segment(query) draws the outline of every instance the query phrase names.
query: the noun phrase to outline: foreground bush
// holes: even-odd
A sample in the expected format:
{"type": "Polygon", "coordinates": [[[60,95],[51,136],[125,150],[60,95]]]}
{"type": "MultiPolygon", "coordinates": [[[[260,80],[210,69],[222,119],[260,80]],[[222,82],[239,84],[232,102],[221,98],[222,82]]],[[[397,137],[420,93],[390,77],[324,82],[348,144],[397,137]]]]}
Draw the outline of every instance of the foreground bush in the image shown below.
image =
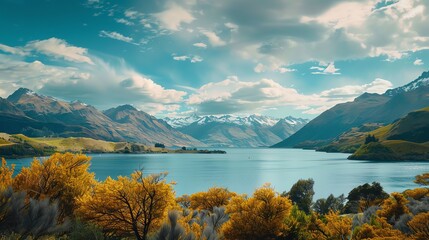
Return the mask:
{"type": "Polygon", "coordinates": [[[3,158],[0,168],[0,239],[110,239],[209,240],[224,239],[228,240],[255,239],[295,239],[300,240],[333,239],[429,239],[429,204],[428,173],[417,176],[415,182],[422,187],[407,190],[402,193],[387,194],[379,183],[365,184],[352,189],[346,198],[341,194],[338,198],[332,195],[312,202],[314,180],[301,180],[294,184],[289,192],[280,194],[268,185],[259,188],[250,196],[240,195],[225,188],[213,187],[204,192],[200,192],[176,198],[172,183],[166,182],[166,174],[144,175],[142,171],[136,171],[128,177],[109,178],[102,182],[96,181],[93,174],[88,172],[90,158],[83,155],[66,153],[53,155],[45,160],[36,160],[29,166],[14,176],[14,167],[7,165],[3,158]]]}
{"type": "Polygon", "coordinates": [[[161,226],[162,222],[166,217],[169,210],[175,207],[175,200],[172,185],[165,181],[165,174],[152,175],[144,177],[142,171],[137,171],[129,177],[119,177],[117,181],[109,178],[102,182],[95,185],[92,192],[85,195],[79,199],[79,204],[78,215],[85,220],[98,225],[102,227],[104,232],[109,236],[122,236],[126,237],[133,236],[139,240],[148,239],[149,233],[161,226]]]}

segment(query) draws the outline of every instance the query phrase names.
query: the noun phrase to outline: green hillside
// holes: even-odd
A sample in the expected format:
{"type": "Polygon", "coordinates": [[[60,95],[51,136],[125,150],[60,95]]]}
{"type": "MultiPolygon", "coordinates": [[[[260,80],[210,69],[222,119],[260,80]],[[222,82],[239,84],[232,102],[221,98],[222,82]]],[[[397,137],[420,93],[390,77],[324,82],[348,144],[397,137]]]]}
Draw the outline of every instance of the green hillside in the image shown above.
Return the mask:
{"type": "Polygon", "coordinates": [[[360,132],[359,135],[354,138],[347,139],[345,136],[350,136],[351,132],[346,134],[337,141],[320,149],[335,149],[340,151],[344,149],[350,149],[360,143],[362,145],[348,159],[363,159],[384,160],[388,159],[393,160],[429,160],[429,107],[427,107],[413,112],[389,125],[381,127],[369,132],[360,132]],[[373,135],[380,141],[375,143],[363,144],[367,135],[373,135]]]}
{"type": "Polygon", "coordinates": [[[367,144],[362,145],[355,153],[351,155],[348,159],[357,160],[429,160],[429,142],[424,144],[411,142],[407,141],[397,140],[388,140],[381,142],[374,142],[367,144]]]}
{"type": "Polygon", "coordinates": [[[191,149],[183,150],[184,149],[175,150],[148,146],[141,144],[125,142],[110,142],[101,140],[97,140],[89,138],[76,138],[72,137],[68,138],[31,138],[21,134],[10,135],[2,133],[0,133],[0,157],[11,158],[29,157],[40,156],[45,156],[57,152],[91,153],[226,153],[223,151],[212,151],[191,149]]]}
{"type": "MultiPolygon", "coordinates": [[[[345,132],[355,127],[358,127],[368,123],[376,123],[389,124],[398,119],[403,117],[409,112],[429,106],[429,81],[425,80],[429,77],[429,72],[425,72],[415,80],[401,87],[389,90],[384,95],[365,93],[350,102],[339,104],[324,112],[310,122],[300,130],[295,133],[281,142],[271,146],[277,148],[290,148],[292,147],[316,149],[336,139],[345,132]]],[[[395,138],[392,134],[392,139],[400,139],[404,136],[399,135],[395,138]]],[[[422,135],[418,135],[413,138],[417,139],[422,135]]],[[[417,142],[424,142],[420,140],[417,142]]]]}

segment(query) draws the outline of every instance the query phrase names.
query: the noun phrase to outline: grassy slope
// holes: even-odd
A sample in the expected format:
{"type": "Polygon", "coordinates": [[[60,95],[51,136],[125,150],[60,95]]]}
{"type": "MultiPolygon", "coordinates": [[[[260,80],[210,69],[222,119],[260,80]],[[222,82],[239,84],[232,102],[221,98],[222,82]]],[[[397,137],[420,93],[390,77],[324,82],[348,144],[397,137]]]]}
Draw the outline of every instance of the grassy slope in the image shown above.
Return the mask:
{"type": "Polygon", "coordinates": [[[150,147],[145,145],[126,142],[111,142],[86,138],[76,138],[72,137],[68,138],[31,138],[22,134],[10,135],[0,133],[0,155],[9,158],[49,155],[55,152],[71,152],[94,153],[225,153],[221,151],[189,150],[173,150],[164,148],[150,147]],[[7,139],[9,140],[1,140],[3,139],[7,139]]]}
{"type": "Polygon", "coordinates": [[[395,122],[386,126],[379,127],[370,131],[361,131],[364,130],[369,130],[364,128],[356,128],[343,134],[339,139],[333,142],[328,145],[318,149],[321,151],[354,153],[349,159],[371,159],[382,160],[390,158],[393,160],[397,159],[406,160],[418,160],[429,159],[429,142],[414,142],[413,139],[423,139],[423,141],[427,141],[427,132],[429,107],[428,107],[411,113],[395,122]],[[365,138],[369,134],[373,135],[381,141],[378,145],[367,146],[363,145],[365,138]],[[391,150],[391,155],[386,155],[388,149],[391,150]],[[416,137],[416,133],[419,133],[418,138],[416,137]],[[397,135],[399,131],[402,135],[397,135]],[[403,137],[398,139],[398,136],[402,136],[403,137]]]}
{"type": "Polygon", "coordinates": [[[363,145],[353,154],[348,158],[355,160],[429,160],[429,142],[423,144],[400,140],[387,140],[385,141],[363,145]]]}

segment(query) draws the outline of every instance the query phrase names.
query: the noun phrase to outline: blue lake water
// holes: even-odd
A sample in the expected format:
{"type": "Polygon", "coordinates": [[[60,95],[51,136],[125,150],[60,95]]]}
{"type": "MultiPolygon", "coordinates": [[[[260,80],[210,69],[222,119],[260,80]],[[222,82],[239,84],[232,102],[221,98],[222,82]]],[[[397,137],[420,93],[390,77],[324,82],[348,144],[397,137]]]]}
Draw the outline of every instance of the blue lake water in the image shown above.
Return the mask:
{"type": "MultiPolygon", "coordinates": [[[[235,192],[251,194],[255,188],[259,187],[266,183],[270,183],[279,193],[288,190],[299,179],[313,178],[315,182],[314,188],[316,193],[315,198],[326,197],[331,193],[338,195],[343,193],[347,195],[350,190],[359,185],[379,181],[387,192],[400,191],[418,186],[412,182],[415,175],[429,171],[429,162],[375,162],[347,160],[348,154],[315,152],[310,150],[292,149],[272,149],[256,148],[254,149],[226,149],[227,154],[141,154],[137,155],[127,154],[102,154],[92,155],[91,171],[95,172],[97,179],[102,180],[109,176],[128,175],[134,171],[143,168],[147,174],[151,173],[168,172],[168,181],[176,181],[175,191],[177,195],[187,194],[206,190],[210,187],[215,186],[226,187],[235,192]]],[[[8,160],[8,164],[16,164],[16,172],[24,166],[28,166],[33,159],[20,159],[16,160],[8,160]]]]}

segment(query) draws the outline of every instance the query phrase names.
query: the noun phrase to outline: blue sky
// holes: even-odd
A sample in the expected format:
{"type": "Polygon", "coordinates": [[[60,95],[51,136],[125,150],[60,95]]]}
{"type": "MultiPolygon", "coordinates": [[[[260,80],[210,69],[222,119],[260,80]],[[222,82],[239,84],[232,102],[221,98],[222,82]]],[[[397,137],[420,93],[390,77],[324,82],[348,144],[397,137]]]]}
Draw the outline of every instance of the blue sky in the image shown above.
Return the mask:
{"type": "Polygon", "coordinates": [[[290,115],[312,118],[336,104],[348,101],[365,92],[383,93],[386,89],[406,84],[428,69],[429,57],[429,2],[424,0],[365,0],[355,1],[333,0],[318,1],[310,0],[234,0],[174,0],[117,1],[99,0],[66,1],[54,0],[0,0],[0,97],[6,97],[19,87],[26,87],[43,94],[70,101],[77,100],[105,109],[123,104],[131,104],[156,116],[180,116],[192,113],[205,114],[260,114],[282,117],[290,115]]]}

